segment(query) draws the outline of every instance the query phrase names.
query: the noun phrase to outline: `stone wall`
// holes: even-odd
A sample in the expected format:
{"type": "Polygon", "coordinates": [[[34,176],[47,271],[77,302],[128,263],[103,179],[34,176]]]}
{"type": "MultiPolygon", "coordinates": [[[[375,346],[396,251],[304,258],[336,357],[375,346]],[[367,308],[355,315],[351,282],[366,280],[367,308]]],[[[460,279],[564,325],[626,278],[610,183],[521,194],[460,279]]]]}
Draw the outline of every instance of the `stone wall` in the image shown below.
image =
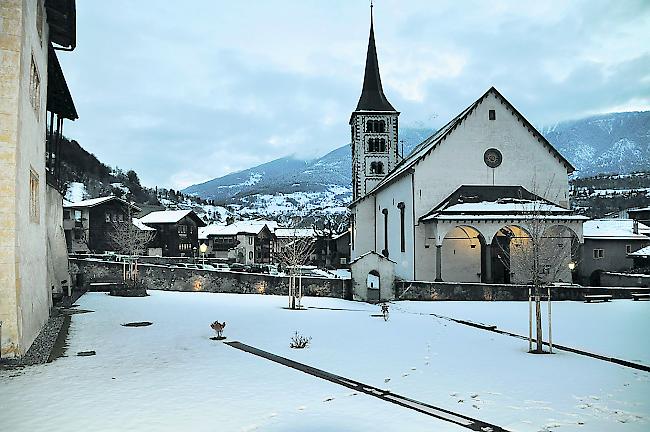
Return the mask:
{"type": "MultiPolygon", "coordinates": [[[[139,264],[140,277],[146,288],[150,290],[185,291],[226,293],[259,294],[288,295],[288,277],[238,272],[222,271],[211,271],[192,269],[172,268],[154,264],[139,264]]],[[[74,258],[70,258],[71,272],[79,274],[82,286],[88,289],[92,282],[122,282],[123,263],[74,258]]],[[[350,280],[304,277],[302,279],[303,295],[308,296],[346,298],[351,298],[350,280]]]]}
{"type": "Polygon", "coordinates": [[[629,274],[610,272],[603,272],[600,277],[601,285],[606,286],[635,287],[647,288],[650,287],[650,275],[640,274],[629,274]]]}
{"type": "MultiPolygon", "coordinates": [[[[510,285],[467,283],[439,282],[418,282],[397,281],[395,285],[395,300],[435,300],[472,301],[528,301],[528,286],[522,285],[510,285]]],[[[596,287],[563,286],[551,288],[551,298],[555,301],[571,300],[576,301],[584,301],[584,295],[591,295],[610,294],[615,299],[630,299],[632,293],[650,292],[650,289],[618,287],[596,287]]]]}

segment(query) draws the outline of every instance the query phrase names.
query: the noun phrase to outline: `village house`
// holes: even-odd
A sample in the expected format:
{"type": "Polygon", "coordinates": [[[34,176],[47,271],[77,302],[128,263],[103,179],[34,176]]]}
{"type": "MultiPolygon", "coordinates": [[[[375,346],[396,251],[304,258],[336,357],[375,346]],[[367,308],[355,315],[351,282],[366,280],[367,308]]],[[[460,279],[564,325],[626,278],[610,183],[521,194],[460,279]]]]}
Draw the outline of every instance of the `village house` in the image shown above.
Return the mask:
{"type": "Polygon", "coordinates": [[[582,283],[594,286],[601,286],[600,276],[602,272],[625,272],[633,268],[634,261],[628,258],[632,253],[650,245],[650,227],[631,219],[598,219],[586,221],[583,225],[584,245],[581,256],[581,261],[578,267],[579,278],[582,283]]]}
{"type": "Polygon", "coordinates": [[[62,224],[63,218],[59,157],[64,119],[75,120],[78,115],[58,60],[56,50],[72,51],[76,45],[75,4],[73,0],[17,0],[3,3],[0,9],[0,161],[0,208],[2,224],[0,231],[0,356],[19,357],[25,354],[48,319],[52,303],[52,292],[61,292],[70,279],[68,271],[65,238],[62,224]]]}
{"type": "Polygon", "coordinates": [[[629,218],[646,225],[650,226],[650,207],[644,207],[642,208],[628,209],[627,212],[629,218]]]}
{"type": "MultiPolygon", "coordinates": [[[[207,256],[224,259],[246,265],[257,264],[270,264],[275,246],[275,236],[268,225],[268,221],[240,221],[227,225],[211,225],[201,230],[201,239],[207,247],[207,256]]],[[[277,223],[270,224],[275,227],[277,223]]]]}
{"type": "Polygon", "coordinates": [[[135,225],[142,224],[156,230],[156,234],[154,240],[148,245],[151,255],[159,255],[167,257],[198,257],[198,248],[199,246],[198,235],[199,228],[206,226],[205,222],[192,210],[170,210],[166,211],[154,211],[140,218],[135,225]]]}
{"type": "Polygon", "coordinates": [[[113,236],[116,224],[126,221],[128,217],[140,211],[139,207],[120,198],[111,196],[85,200],[74,203],[64,203],[63,222],[68,252],[73,253],[102,253],[115,250],[113,236]]]}
{"type": "Polygon", "coordinates": [[[522,264],[521,252],[530,239],[534,224],[543,223],[544,233],[568,254],[557,280],[571,281],[570,261],[577,260],[577,251],[582,241],[582,218],[569,210],[568,176],[575,169],[496,88],[492,87],[448,123],[414,149],[409,156],[403,158],[398,149],[398,112],[390,103],[383,92],[377,58],[372,20],[370,32],[362,91],[358,104],[351,116],[353,200],[351,206],[351,265],[355,299],[386,299],[392,297],[393,279],[485,283],[527,283],[530,276],[514,269],[522,264]]]}
{"type": "Polygon", "coordinates": [[[628,253],[628,259],[631,259],[633,263],[632,267],[632,271],[639,270],[643,270],[646,274],[650,274],[650,246],[645,247],[638,250],[628,253]]]}

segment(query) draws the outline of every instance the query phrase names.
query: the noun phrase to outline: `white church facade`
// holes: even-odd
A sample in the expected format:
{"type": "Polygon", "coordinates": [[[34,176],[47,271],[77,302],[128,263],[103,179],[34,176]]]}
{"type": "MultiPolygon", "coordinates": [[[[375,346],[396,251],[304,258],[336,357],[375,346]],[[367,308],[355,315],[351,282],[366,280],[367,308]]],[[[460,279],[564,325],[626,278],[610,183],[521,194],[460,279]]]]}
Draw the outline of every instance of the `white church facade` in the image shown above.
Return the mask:
{"type": "Polygon", "coordinates": [[[569,210],[568,176],[575,168],[493,87],[438,131],[415,148],[408,157],[401,159],[397,151],[398,135],[397,112],[384,96],[379,73],[372,23],[362,93],[357,109],[351,115],[353,199],[351,206],[351,262],[355,298],[363,300],[391,299],[393,280],[492,283],[527,283],[531,278],[520,261],[532,238],[544,238],[566,262],[552,275],[552,279],[571,282],[570,266],[582,241],[582,218],[569,210]]]}

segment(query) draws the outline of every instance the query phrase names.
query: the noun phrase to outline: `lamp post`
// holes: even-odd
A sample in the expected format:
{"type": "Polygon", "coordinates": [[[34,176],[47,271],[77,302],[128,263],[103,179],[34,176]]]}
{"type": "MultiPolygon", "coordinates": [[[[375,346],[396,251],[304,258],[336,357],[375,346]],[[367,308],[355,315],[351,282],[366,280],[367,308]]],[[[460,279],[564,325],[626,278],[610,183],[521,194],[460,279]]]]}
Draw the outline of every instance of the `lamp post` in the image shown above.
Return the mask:
{"type": "Polygon", "coordinates": [[[199,248],[200,252],[202,256],[202,262],[204,266],[205,264],[205,255],[207,251],[208,247],[205,243],[202,243],[199,248]]]}

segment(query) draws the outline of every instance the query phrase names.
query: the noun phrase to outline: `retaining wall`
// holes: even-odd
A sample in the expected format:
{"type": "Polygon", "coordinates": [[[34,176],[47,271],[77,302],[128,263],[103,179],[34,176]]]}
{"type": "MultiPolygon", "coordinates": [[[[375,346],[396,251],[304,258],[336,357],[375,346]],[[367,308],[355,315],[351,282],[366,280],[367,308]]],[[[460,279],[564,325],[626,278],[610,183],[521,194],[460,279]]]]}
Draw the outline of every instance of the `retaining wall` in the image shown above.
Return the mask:
{"type": "MultiPolygon", "coordinates": [[[[525,285],[464,283],[411,281],[396,281],[395,286],[395,300],[443,300],[466,301],[527,301],[529,287],[525,285]]],[[[583,301],[585,295],[592,295],[609,294],[615,299],[630,299],[632,293],[649,293],[650,289],[646,288],[614,287],[592,287],[563,286],[559,287],[551,287],[551,298],[555,301],[569,300],[578,301],[583,301]]]]}
{"type": "MultiPolygon", "coordinates": [[[[226,271],[215,271],[191,269],[173,268],[155,264],[139,264],[140,279],[148,290],[210,292],[225,293],[288,295],[288,278],[282,276],[226,271]]],[[[119,262],[114,262],[75,258],[70,258],[72,271],[80,275],[80,285],[89,290],[92,282],[121,282],[123,278],[123,264],[119,262]]],[[[302,287],[304,296],[351,298],[350,280],[307,277],[302,277],[302,287]]]]}

